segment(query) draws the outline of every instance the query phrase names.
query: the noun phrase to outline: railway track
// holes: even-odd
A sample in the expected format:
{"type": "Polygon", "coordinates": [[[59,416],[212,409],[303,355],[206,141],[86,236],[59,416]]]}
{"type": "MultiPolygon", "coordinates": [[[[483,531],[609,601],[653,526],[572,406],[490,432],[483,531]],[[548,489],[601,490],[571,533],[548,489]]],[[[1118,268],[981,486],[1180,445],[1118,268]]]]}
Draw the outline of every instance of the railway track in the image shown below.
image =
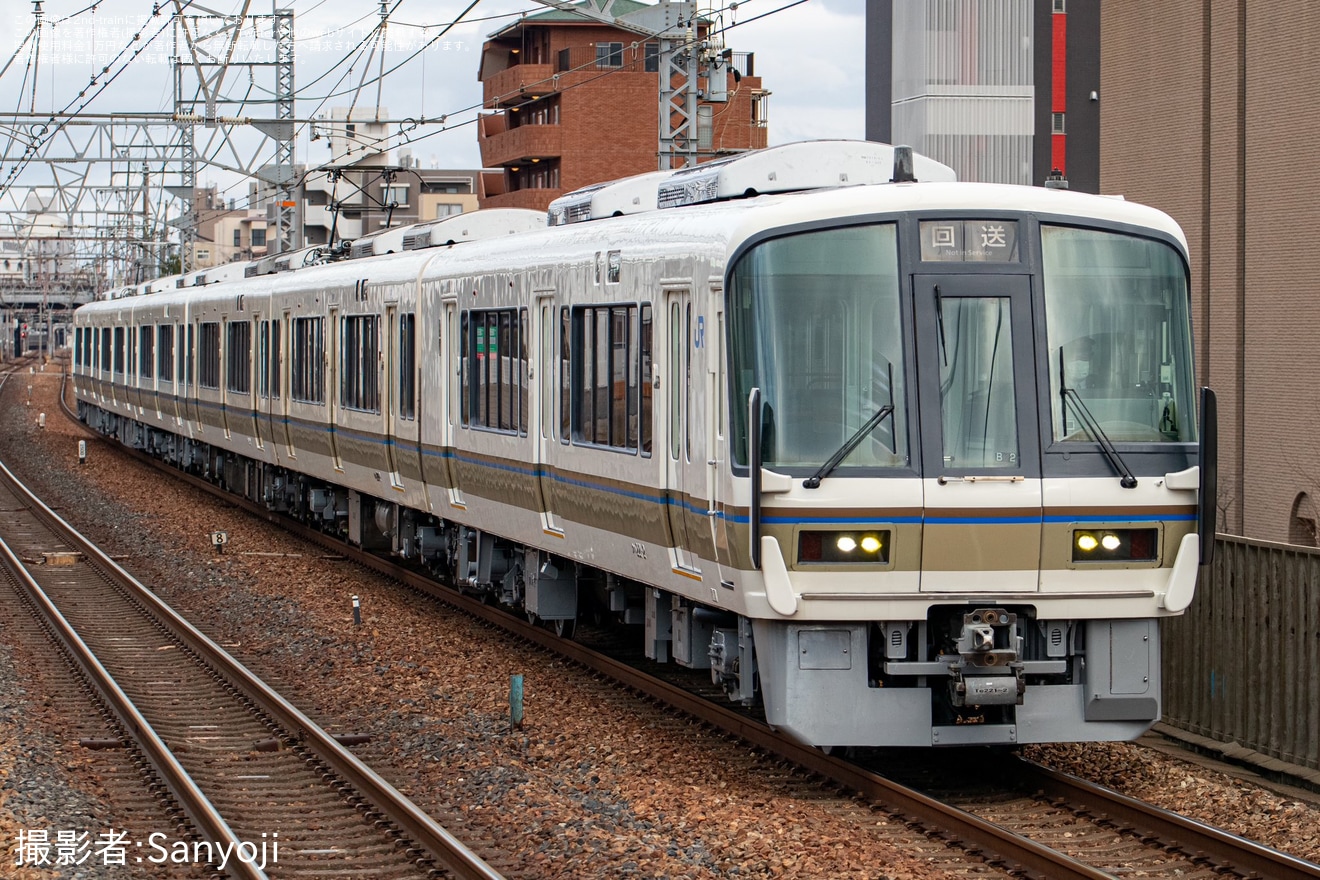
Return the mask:
{"type": "Polygon", "coordinates": [[[887,765],[869,766],[795,743],[734,708],[712,702],[618,660],[436,583],[429,576],[346,546],[334,538],[222,491],[208,482],[138,456],[143,461],[206,490],[335,553],[346,555],[367,567],[611,679],[649,699],[656,700],[787,761],[801,774],[818,777],[861,795],[871,805],[1009,875],[1048,878],[1111,878],[1117,876],[1167,876],[1320,877],[1320,868],[1218,830],[1051,771],[994,755],[984,755],[973,785],[958,787],[918,780],[908,786],[886,776],[887,765]],[[983,780],[994,780],[989,790],[983,780]]]}
{"type": "Polygon", "coordinates": [[[0,466],[0,557],[9,579],[99,695],[121,731],[119,741],[88,744],[137,749],[149,788],[168,803],[174,826],[124,838],[116,848],[129,860],[197,862],[240,878],[354,876],[401,878],[447,876],[496,880],[501,876],[285,699],[254,677],[225,651],[187,623],[20,485],[7,468],[0,466]]]}

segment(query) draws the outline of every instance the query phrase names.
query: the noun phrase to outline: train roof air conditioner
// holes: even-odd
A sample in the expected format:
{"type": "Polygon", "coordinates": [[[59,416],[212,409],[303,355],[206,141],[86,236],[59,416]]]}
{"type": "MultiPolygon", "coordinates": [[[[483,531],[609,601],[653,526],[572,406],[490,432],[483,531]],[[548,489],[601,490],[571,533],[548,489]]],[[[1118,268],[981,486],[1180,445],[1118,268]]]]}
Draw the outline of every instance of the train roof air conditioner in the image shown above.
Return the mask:
{"type": "MultiPolygon", "coordinates": [[[[793,143],[745,153],[677,170],[658,185],[657,207],[668,208],[764,194],[846,186],[887,183],[895,179],[895,146],[875,142],[843,140],[826,140],[793,143]]],[[[912,154],[912,169],[918,181],[956,181],[956,174],[952,168],[922,155],[912,154]]]]}

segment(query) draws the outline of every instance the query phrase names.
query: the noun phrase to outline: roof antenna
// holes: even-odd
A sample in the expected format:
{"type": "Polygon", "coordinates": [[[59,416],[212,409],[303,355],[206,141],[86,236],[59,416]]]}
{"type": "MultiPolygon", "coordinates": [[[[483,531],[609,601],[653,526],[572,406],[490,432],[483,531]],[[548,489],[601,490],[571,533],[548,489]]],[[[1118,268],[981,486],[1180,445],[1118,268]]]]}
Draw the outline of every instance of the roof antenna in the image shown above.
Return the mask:
{"type": "Polygon", "coordinates": [[[1044,187],[1050,189],[1068,189],[1069,185],[1068,181],[1064,176],[1060,169],[1054,168],[1049,174],[1044,182],[1044,187]]]}
{"type": "Polygon", "coordinates": [[[916,182],[913,166],[913,152],[911,146],[895,146],[893,156],[893,175],[890,182],[899,183],[916,182]]]}

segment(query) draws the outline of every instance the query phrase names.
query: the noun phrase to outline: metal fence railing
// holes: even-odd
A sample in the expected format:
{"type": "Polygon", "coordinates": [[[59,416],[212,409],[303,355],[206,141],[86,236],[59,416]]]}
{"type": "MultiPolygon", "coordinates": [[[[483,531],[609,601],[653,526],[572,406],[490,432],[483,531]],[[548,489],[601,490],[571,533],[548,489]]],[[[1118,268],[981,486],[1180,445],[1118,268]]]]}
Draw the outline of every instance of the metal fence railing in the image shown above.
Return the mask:
{"type": "Polygon", "coordinates": [[[1184,616],[1163,621],[1164,721],[1173,726],[1220,742],[1235,743],[1270,757],[1314,770],[1320,769],[1320,549],[1219,535],[1214,562],[1202,575],[1195,600],[1184,616]]]}

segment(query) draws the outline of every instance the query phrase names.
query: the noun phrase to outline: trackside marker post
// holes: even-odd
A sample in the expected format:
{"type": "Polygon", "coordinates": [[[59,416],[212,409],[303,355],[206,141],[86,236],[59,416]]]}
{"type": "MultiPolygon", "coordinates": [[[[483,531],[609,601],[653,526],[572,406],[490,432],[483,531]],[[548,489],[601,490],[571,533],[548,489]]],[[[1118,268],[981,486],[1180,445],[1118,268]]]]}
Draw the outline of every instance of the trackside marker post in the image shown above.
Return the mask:
{"type": "Polygon", "coordinates": [[[352,608],[353,618],[355,626],[361,626],[360,600],[358,595],[352,595],[352,608]]]}
{"type": "Polygon", "coordinates": [[[522,728],[524,716],[523,697],[523,675],[515,674],[510,677],[509,703],[510,707],[510,722],[512,728],[522,728]]]}

